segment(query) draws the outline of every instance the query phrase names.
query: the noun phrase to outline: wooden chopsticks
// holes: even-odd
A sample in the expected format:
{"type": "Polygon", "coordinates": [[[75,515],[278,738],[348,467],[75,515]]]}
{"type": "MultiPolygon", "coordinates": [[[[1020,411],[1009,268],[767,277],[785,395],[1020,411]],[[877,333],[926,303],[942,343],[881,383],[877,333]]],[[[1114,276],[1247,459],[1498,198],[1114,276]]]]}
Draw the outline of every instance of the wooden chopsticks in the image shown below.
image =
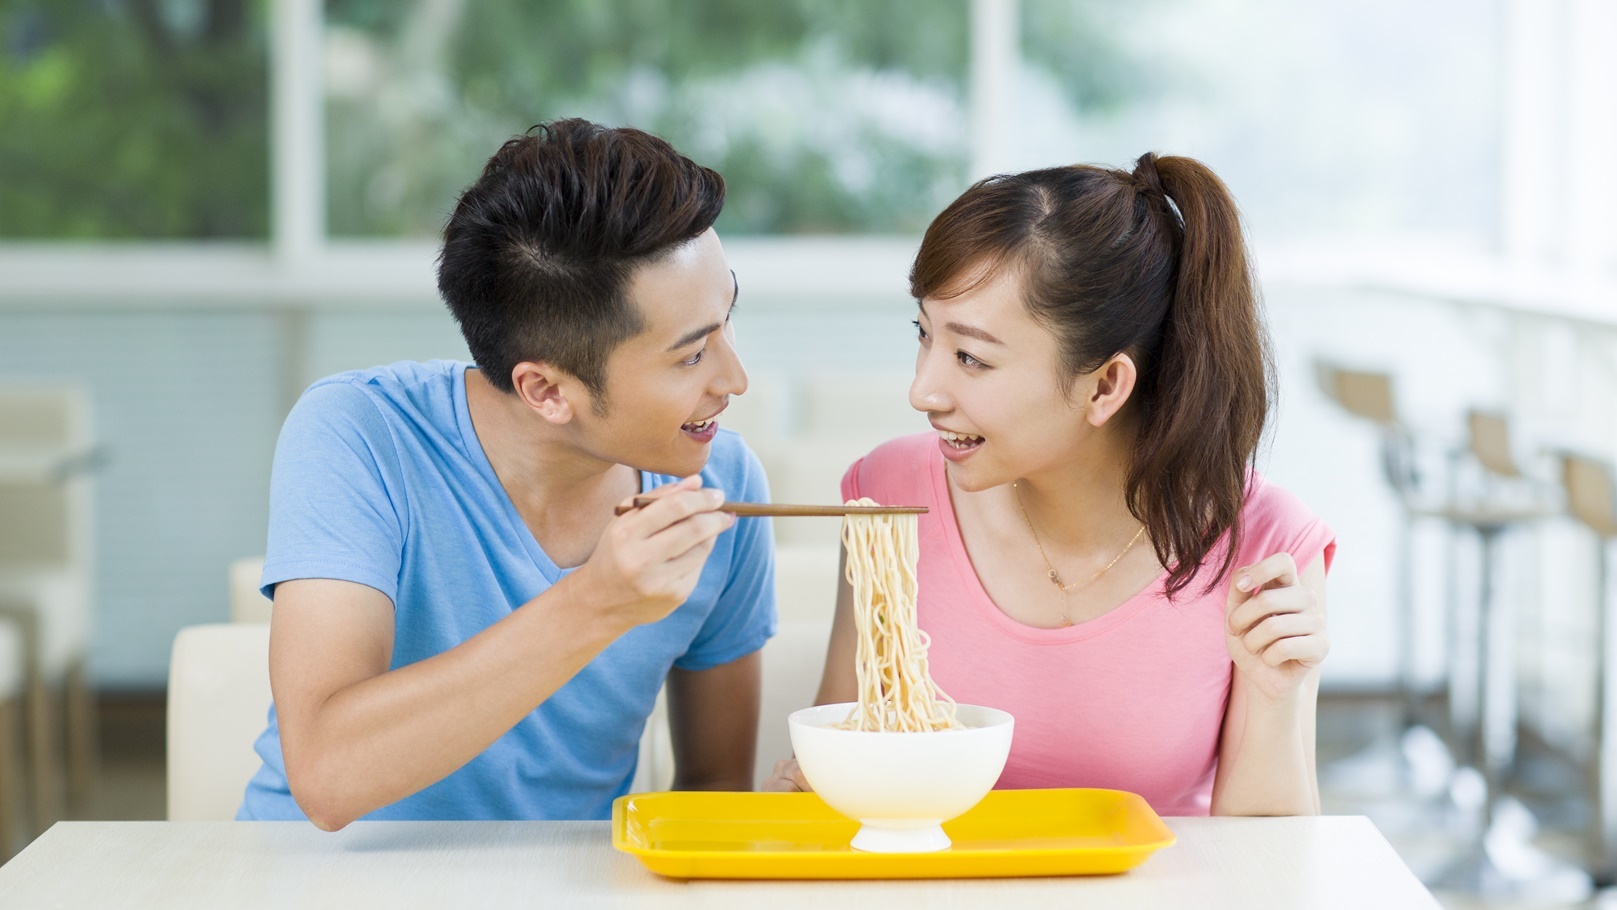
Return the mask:
{"type": "MultiPolygon", "coordinates": [[[[786,517],[841,516],[849,514],[918,514],[928,512],[928,507],[908,506],[803,505],[775,503],[724,502],[717,511],[732,513],[740,517],[761,516],[786,517]]],[[[653,497],[637,496],[633,501],[632,507],[620,506],[615,509],[615,514],[621,515],[635,508],[640,508],[654,501],[653,497]]]]}

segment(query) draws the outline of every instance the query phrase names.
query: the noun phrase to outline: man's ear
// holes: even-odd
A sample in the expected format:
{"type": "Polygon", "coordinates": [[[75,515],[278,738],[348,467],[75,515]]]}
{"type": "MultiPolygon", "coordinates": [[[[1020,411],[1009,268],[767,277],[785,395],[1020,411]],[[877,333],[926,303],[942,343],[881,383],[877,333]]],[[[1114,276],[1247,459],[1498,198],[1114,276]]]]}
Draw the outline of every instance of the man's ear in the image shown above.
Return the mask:
{"type": "Polygon", "coordinates": [[[1086,418],[1094,427],[1101,427],[1124,406],[1134,389],[1138,377],[1136,364],[1128,354],[1119,352],[1089,376],[1090,382],[1086,383],[1088,394],[1085,404],[1086,418]]]}
{"type": "Polygon", "coordinates": [[[514,365],[511,378],[514,392],[530,410],[554,425],[563,425],[571,421],[577,413],[575,399],[587,394],[579,382],[569,374],[545,362],[525,362],[514,365]]]}

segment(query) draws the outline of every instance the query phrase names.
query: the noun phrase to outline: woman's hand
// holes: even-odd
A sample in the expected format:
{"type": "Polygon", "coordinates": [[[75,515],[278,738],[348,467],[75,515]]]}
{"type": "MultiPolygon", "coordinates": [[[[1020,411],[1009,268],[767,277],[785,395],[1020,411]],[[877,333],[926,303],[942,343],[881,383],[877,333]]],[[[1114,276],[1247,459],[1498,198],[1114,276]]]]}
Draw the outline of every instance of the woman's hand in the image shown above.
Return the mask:
{"type": "Polygon", "coordinates": [[[1226,642],[1231,657],[1254,694],[1277,702],[1294,694],[1308,672],[1322,662],[1329,650],[1323,605],[1311,590],[1300,584],[1298,571],[1291,555],[1281,551],[1253,565],[1236,569],[1228,594],[1226,610],[1226,642]]]}
{"type": "Polygon", "coordinates": [[[798,791],[809,792],[813,789],[805,779],[796,758],[779,760],[775,764],[772,776],[761,783],[760,790],[767,792],[794,792],[798,791]]]}

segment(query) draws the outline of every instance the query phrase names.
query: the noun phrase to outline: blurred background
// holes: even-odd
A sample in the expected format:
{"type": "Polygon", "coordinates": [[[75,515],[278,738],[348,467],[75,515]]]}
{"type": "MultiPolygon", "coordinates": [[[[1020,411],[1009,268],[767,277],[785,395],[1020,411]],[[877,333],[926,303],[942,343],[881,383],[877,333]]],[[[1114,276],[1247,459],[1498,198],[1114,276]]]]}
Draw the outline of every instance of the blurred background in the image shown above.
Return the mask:
{"type": "MultiPolygon", "coordinates": [[[[570,115],[652,130],[727,178],[730,196],[718,228],[743,289],[736,327],[754,387],[731,415],[766,460],[778,499],[825,502],[847,462],[883,438],[925,427],[904,402],[914,352],[906,269],[928,219],[974,180],[993,173],[1081,161],[1128,167],[1145,150],[1201,158],[1232,187],[1247,220],[1280,364],[1280,402],[1259,465],[1335,527],[1341,546],[1330,580],[1333,652],[1324,672],[1320,750],[1327,811],[1368,813],[1450,906],[1565,906],[1597,901],[1614,864],[1607,715],[1606,540],[1617,533],[1608,465],[1617,443],[1617,4],[1607,0],[938,0],[925,4],[710,0],[94,0],[0,0],[0,734],[0,857],[57,817],[164,817],[164,723],[175,635],[184,627],[232,619],[229,566],[264,552],[269,464],[280,422],[303,387],[332,372],[404,359],[468,357],[434,289],[435,238],[456,196],[503,140],[540,120],[570,115]]],[[[834,549],[834,529],[781,526],[781,547],[834,549]]]]}

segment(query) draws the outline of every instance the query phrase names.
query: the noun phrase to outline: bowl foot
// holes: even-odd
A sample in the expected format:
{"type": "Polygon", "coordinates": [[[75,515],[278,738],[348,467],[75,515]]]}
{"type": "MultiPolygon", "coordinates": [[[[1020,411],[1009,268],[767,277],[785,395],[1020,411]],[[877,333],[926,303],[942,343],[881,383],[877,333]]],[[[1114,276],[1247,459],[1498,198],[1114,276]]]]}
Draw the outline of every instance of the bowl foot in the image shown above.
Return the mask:
{"type": "Polygon", "coordinates": [[[850,844],[853,849],[873,853],[912,853],[935,852],[949,848],[952,843],[939,825],[919,828],[898,829],[875,827],[867,823],[862,825],[850,844]]]}

